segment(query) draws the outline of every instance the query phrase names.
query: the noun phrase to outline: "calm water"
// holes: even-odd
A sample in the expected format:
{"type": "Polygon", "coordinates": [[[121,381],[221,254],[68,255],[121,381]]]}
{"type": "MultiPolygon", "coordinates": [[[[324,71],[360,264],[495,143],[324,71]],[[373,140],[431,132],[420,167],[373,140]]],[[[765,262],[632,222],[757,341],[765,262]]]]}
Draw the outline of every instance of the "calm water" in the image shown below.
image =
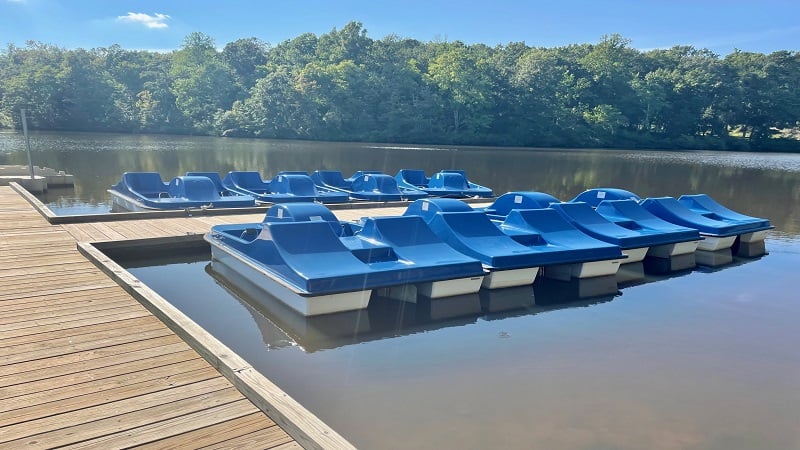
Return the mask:
{"type": "MultiPolygon", "coordinates": [[[[399,146],[83,134],[37,134],[33,140],[35,163],[69,171],[78,177],[75,191],[53,192],[47,201],[65,211],[109,210],[105,189],[125,170],[157,170],[165,179],[190,170],[258,170],[267,177],[281,170],[339,169],[347,174],[358,169],[379,169],[393,174],[401,167],[466,169],[471,179],[499,191],[541,190],[567,200],[587,187],[616,186],[647,196],[705,192],[734,209],[771,219],[776,228],[767,239],[768,256],[741,260],[713,269],[701,268],[668,277],[648,277],[613,294],[590,296],[591,287],[537,281],[534,287],[412,305],[376,298],[367,311],[308,320],[289,314],[280,305],[253,308],[248,285],[210,270],[206,252],[131,264],[131,270],[360,448],[705,449],[800,449],[800,309],[795,278],[800,267],[800,155],[699,152],[633,152],[606,150],[541,150],[422,148],[399,146]]],[[[26,160],[17,134],[0,133],[0,164],[22,164],[26,160]]]]}
{"type": "MultiPolygon", "coordinates": [[[[696,192],[708,193],[725,204],[751,214],[768,217],[782,230],[797,232],[800,228],[800,154],[754,154],[750,153],[587,150],[526,150],[491,148],[462,148],[435,146],[409,146],[355,143],[331,143],[234,139],[223,138],[82,133],[34,133],[31,138],[33,164],[64,170],[76,176],[75,189],[52,189],[43,199],[57,214],[109,212],[110,198],[106,191],[126,171],[159,171],[166,180],[193,170],[219,171],[223,175],[231,170],[256,170],[269,179],[281,170],[339,169],[347,176],[358,170],[381,170],[394,176],[400,168],[421,168],[429,173],[448,168],[465,169],[472,180],[490,186],[498,193],[514,190],[534,190],[546,192],[563,199],[570,199],[587,187],[612,186],[630,190],[642,196],[677,195],[696,192]]],[[[24,140],[19,132],[0,132],[0,164],[26,164],[24,140]]]]}

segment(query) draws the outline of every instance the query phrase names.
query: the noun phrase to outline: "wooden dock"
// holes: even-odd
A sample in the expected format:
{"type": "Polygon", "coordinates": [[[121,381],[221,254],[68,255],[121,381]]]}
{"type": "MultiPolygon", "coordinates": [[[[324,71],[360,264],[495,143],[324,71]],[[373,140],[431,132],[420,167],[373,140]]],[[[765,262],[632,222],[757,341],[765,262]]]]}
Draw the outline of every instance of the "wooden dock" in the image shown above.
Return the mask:
{"type": "MultiPolygon", "coordinates": [[[[0,186],[0,449],[69,447],[96,448],[150,447],[155,448],[353,448],[348,442],[233,355],[184,317],[151,299],[146,287],[125,289],[84,255],[94,248],[90,243],[172,237],[203,234],[214,224],[259,221],[264,214],[187,217],[62,224],[50,224],[16,188],[0,186]]],[[[342,218],[361,217],[363,211],[346,210],[342,218]]]]}

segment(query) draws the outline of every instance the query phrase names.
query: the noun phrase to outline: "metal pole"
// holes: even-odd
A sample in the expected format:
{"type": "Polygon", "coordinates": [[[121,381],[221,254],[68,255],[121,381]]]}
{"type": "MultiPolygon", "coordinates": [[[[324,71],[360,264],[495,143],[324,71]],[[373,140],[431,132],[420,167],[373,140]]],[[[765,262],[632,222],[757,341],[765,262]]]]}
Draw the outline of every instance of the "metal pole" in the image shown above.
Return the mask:
{"type": "Polygon", "coordinates": [[[24,136],[26,141],[27,155],[29,171],[30,179],[33,180],[34,178],[34,171],[32,163],[30,143],[27,127],[26,111],[23,107],[21,110],[21,117],[23,129],[24,136]]]}

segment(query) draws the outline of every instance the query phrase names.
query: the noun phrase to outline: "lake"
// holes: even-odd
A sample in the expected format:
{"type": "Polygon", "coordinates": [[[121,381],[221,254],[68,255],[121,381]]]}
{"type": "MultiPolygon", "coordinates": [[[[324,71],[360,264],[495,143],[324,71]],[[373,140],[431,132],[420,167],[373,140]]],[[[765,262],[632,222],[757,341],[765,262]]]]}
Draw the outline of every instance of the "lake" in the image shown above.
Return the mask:
{"type": "MultiPolygon", "coordinates": [[[[109,211],[111,202],[105,191],[125,171],[160,171],[165,180],[190,170],[258,170],[267,178],[282,170],[338,169],[347,175],[362,168],[394,173],[401,168],[422,168],[429,173],[443,168],[464,168],[471,179],[500,193],[512,190],[540,190],[566,200],[589,187],[610,186],[631,190],[644,197],[704,192],[737,211],[770,219],[775,227],[766,240],[768,255],[711,268],[705,267],[621,285],[618,293],[601,295],[539,280],[532,289],[516,289],[414,305],[378,299],[364,312],[308,321],[274,309],[252,307],[248,286],[210,271],[206,252],[130,264],[129,270],[224,342],[359,448],[682,449],[800,449],[800,308],[795,283],[800,261],[800,155],[712,152],[522,149],[245,140],[220,138],[66,133],[37,133],[32,136],[33,162],[75,174],[76,189],[53,190],[42,198],[61,214],[109,211]]],[[[25,164],[24,144],[19,133],[1,132],[0,164],[25,164]]]]}
{"type": "MultiPolygon", "coordinates": [[[[236,139],[229,138],[89,133],[40,133],[31,134],[32,157],[34,164],[72,173],[76,178],[75,189],[52,189],[41,198],[57,214],[79,214],[111,211],[111,199],[106,191],[126,171],[158,171],[166,181],[189,171],[218,171],[224,176],[229,170],[257,170],[268,180],[282,170],[341,170],[346,177],[358,170],[381,170],[394,176],[400,168],[418,168],[430,173],[443,169],[464,169],[472,181],[492,187],[496,193],[518,190],[544,191],[567,201],[586,188],[610,186],[626,189],[645,197],[704,192],[728,206],[752,215],[769,217],[778,229],[797,232],[799,220],[796,205],[800,196],[800,154],[765,154],[699,151],[646,151],[489,148],[236,139]]],[[[0,134],[0,164],[27,164],[24,140],[21,133],[3,130],[0,134]]]]}

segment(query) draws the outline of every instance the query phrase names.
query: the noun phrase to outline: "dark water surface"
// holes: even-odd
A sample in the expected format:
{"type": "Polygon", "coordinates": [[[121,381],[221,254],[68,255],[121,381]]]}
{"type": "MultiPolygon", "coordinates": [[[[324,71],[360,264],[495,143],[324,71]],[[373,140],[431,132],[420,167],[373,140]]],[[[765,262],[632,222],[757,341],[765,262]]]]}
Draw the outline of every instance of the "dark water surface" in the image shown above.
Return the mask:
{"type": "MultiPolygon", "coordinates": [[[[587,187],[615,186],[648,196],[704,192],[738,211],[769,218],[776,227],[767,240],[768,256],[740,260],[714,269],[700,268],[668,277],[649,276],[610,295],[591,296],[590,287],[537,280],[533,288],[520,288],[413,305],[375,298],[367,311],[306,320],[277,305],[253,308],[250,290],[232,276],[210,271],[207,250],[190,255],[129,263],[128,269],[238,353],[358,447],[368,449],[415,448],[442,449],[528,448],[557,449],[800,449],[800,299],[796,279],[800,265],[800,155],[711,152],[638,152],[607,150],[517,150],[240,140],[209,138],[83,134],[36,134],[32,140],[34,163],[72,172],[77,178],[75,190],[51,191],[46,201],[63,214],[87,211],[105,212],[111,207],[105,191],[126,170],[159,170],[165,179],[193,170],[259,170],[266,178],[281,170],[340,169],[347,175],[357,169],[378,169],[393,174],[400,168],[463,168],[473,180],[502,192],[513,190],[540,190],[568,200],[587,187]]],[[[0,132],[0,165],[26,163],[20,135],[0,132]]]]}

